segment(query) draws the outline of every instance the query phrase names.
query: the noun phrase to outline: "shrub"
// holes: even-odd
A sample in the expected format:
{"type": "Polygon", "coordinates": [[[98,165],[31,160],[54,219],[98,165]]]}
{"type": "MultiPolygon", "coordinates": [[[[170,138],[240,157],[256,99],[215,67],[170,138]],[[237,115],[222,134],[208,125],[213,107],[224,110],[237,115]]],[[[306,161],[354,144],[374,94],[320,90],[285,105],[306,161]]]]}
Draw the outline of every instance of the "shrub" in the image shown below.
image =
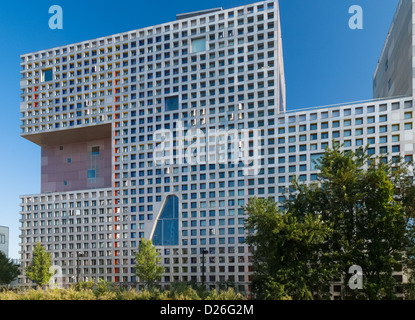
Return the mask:
{"type": "Polygon", "coordinates": [[[236,293],[233,288],[229,288],[225,291],[221,291],[217,292],[216,289],[212,290],[207,297],[206,300],[245,300],[245,298],[240,293],[236,293]]]}
{"type": "Polygon", "coordinates": [[[167,292],[168,299],[171,300],[201,300],[201,299],[196,290],[184,283],[174,283],[172,286],[171,290],[167,292]]]}
{"type": "Polygon", "coordinates": [[[106,294],[104,293],[112,292],[114,289],[114,285],[102,279],[99,279],[98,283],[96,287],[93,291],[94,293],[97,297],[106,294]]]}
{"type": "Polygon", "coordinates": [[[223,290],[209,292],[202,286],[193,288],[185,284],[173,284],[171,290],[167,291],[163,291],[159,289],[145,289],[139,292],[134,289],[119,289],[104,281],[100,281],[95,289],[90,289],[88,285],[82,289],[78,289],[84,286],[68,288],[70,289],[30,289],[20,292],[9,290],[3,290],[0,294],[0,300],[206,300],[243,300],[244,298],[241,294],[237,293],[231,288],[225,291],[223,290]]]}

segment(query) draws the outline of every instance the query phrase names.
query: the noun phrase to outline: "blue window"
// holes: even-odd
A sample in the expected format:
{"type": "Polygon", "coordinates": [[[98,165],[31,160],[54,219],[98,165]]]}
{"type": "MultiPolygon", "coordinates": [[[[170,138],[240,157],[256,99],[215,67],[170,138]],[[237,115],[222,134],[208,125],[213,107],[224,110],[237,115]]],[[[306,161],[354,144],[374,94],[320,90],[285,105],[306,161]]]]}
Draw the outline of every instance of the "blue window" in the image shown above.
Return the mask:
{"type": "Polygon", "coordinates": [[[179,202],[178,197],[173,195],[166,198],[164,206],[162,207],[160,215],[158,219],[155,231],[152,238],[153,245],[167,246],[172,245],[178,245],[179,240],[178,233],[179,202]]]}
{"type": "Polygon", "coordinates": [[[179,100],[178,96],[174,96],[172,97],[166,97],[165,100],[165,111],[169,111],[178,110],[179,108],[179,100]]]}
{"type": "Polygon", "coordinates": [[[93,168],[92,170],[88,170],[88,171],[87,175],[88,179],[96,178],[96,172],[93,168]]]}
{"type": "Polygon", "coordinates": [[[320,164],[319,163],[319,161],[323,154],[313,154],[311,155],[310,156],[310,170],[316,170],[316,165],[320,164]]]}
{"type": "Polygon", "coordinates": [[[392,146],[392,151],[393,153],[398,152],[400,152],[400,146],[398,145],[394,145],[396,146],[392,146]]]}
{"type": "Polygon", "coordinates": [[[92,155],[98,155],[100,154],[100,150],[99,146],[94,146],[91,151],[92,155]]]}
{"type": "Polygon", "coordinates": [[[207,50],[206,49],[206,39],[204,38],[197,38],[191,40],[191,52],[194,53],[195,53],[207,50]]]}
{"type": "Polygon", "coordinates": [[[51,69],[44,69],[43,71],[42,69],[43,82],[45,82],[52,81],[53,79],[53,70],[51,69]]]}

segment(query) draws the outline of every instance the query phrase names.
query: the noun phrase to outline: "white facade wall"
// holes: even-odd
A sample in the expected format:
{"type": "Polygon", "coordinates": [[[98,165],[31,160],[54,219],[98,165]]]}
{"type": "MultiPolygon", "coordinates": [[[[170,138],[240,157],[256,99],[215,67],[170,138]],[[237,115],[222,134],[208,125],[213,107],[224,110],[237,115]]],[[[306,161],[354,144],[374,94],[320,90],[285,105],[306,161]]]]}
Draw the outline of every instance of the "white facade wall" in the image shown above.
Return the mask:
{"type": "Polygon", "coordinates": [[[175,195],[179,198],[178,244],[158,246],[166,272],[162,280],[166,283],[178,281],[202,281],[202,249],[206,249],[206,282],[212,285],[219,282],[235,282],[240,290],[248,290],[250,267],[250,252],[245,244],[244,213],[242,208],[252,196],[271,197],[281,202],[294,176],[305,183],[313,181],[317,173],[312,162],[335,140],[351,151],[369,144],[369,151],[390,158],[401,155],[412,161],[414,150],[413,124],[414,108],[412,96],[285,112],[285,88],[278,6],[276,2],[267,1],[241,7],[202,14],[160,25],[29,54],[22,55],[21,88],[22,136],[44,147],[58,137],[68,139],[77,132],[87,133],[100,124],[110,124],[112,141],[112,187],[102,189],[81,190],[21,196],[21,255],[22,267],[30,263],[33,247],[39,240],[52,255],[53,263],[61,268],[65,283],[75,282],[78,274],[81,280],[101,278],[118,283],[131,283],[137,280],[133,275],[134,255],[141,237],[152,238],[164,204],[169,196],[175,195]],[[196,163],[185,163],[185,150],[192,143],[176,137],[182,126],[184,134],[193,129],[214,132],[234,133],[233,141],[221,140],[212,147],[210,137],[201,137],[199,149],[201,157],[196,163]],[[256,155],[258,170],[245,171],[246,167],[233,164],[228,155],[236,155],[251,159],[256,155]],[[178,109],[166,110],[166,102],[178,102],[178,109]],[[156,161],[161,154],[167,159],[160,167],[156,161]],[[53,69],[52,80],[48,81],[49,69],[53,69]],[[243,132],[247,139],[234,139],[243,132]],[[78,260],[76,252],[81,252],[85,255],[78,260]]]}

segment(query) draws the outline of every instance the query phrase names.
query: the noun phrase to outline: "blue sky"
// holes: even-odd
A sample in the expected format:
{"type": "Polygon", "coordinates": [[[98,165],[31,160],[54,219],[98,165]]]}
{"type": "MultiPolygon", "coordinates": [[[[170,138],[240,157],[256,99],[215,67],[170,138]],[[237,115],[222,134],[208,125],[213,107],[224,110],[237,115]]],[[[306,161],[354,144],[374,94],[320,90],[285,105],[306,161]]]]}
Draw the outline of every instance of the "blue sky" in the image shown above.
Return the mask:
{"type": "MultiPolygon", "coordinates": [[[[19,111],[20,95],[19,81],[20,77],[20,55],[26,53],[145,27],[174,20],[176,14],[218,7],[226,9],[255,2],[254,0],[214,0],[204,1],[174,0],[142,1],[133,0],[101,1],[21,0],[4,2],[0,4],[0,93],[0,147],[2,151],[0,158],[0,224],[10,227],[10,257],[18,259],[19,225],[19,195],[40,193],[40,148],[20,137],[20,115],[19,111]],[[63,30],[51,30],[48,26],[50,15],[48,11],[51,5],[60,5],[63,10],[63,30]]],[[[280,0],[280,5],[287,94],[287,110],[368,99],[372,99],[372,76],[399,0],[280,0]],[[349,9],[353,5],[360,5],[363,9],[363,30],[352,30],[348,27],[349,9]]]]}

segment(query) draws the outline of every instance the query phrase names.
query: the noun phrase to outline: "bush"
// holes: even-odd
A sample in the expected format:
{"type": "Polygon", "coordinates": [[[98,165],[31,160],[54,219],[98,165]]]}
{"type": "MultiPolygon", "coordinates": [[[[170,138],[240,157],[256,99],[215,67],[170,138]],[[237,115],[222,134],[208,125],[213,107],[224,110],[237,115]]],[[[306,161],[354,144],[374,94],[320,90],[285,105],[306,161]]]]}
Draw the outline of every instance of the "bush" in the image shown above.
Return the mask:
{"type": "Polygon", "coordinates": [[[116,297],[115,295],[116,300],[139,300],[140,296],[138,292],[137,291],[133,289],[128,289],[130,290],[118,290],[116,293],[116,297]]]}
{"type": "Polygon", "coordinates": [[[87,281],[82,281],[78,282],[75,286],[75,290],[79,291],[81,290],[85,290],[87,289],[92,290],[94,288],[95,284],[93,280],[92,279],[87,281]]]}
{"type": "Polygon", "coordinates": [[[169,300],[201,300],[201,299],[196,290],[192,288],[184,283],[173,283],[172,287],[170,291],[169,290],[167,295],[169,300]]]}
{"type": "Polygon", "coordinates": [[[223,290],[208,292],[204,286],[193,288],[186,284],[173,284],[170,291],[163,291],[159,289],[147,289],[137,292],[134,288],[129,290],[116,288],[111,284],[101,280],[93,290],[90,285],[83,284],[79,286],[75,286],[69,289],[29,289],[21,292],[9,290],[3,290],[0,294],[0,300],[206,300],[241,300],[245,298],[240,294],[236,292],[231,288],[225,291],[223,290]]]}
{"type": "Polygon", "coordinates": [[[233,288],[227,288],[229,289],[225,291],[221,291],[217,292],[215,289],[210,292],[206,299],[207,300],[245,300],[245,299],[240,293],[236,293],[233,288]]]}
{"type": "Polygon", "coordinates": [[[107,293],[115,291],[114,290],[114,285],[102,279],[99,279],[98,283],[96,287],[93,291],[97,297],[104,295],[107,293]]]}

